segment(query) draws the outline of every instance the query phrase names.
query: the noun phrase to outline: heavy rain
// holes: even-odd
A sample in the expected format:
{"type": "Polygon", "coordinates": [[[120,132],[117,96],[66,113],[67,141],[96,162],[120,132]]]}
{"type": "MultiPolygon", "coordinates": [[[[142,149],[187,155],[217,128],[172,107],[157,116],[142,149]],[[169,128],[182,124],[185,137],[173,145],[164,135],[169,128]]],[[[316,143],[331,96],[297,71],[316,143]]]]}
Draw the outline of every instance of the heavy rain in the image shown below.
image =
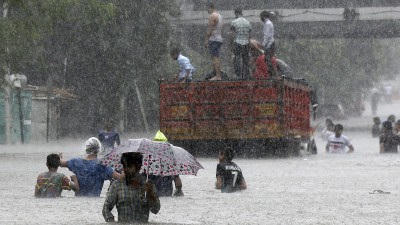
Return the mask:
{"type": "MultiPolygon", "coordinates": [[[[105,180],[99,197],[76,197],[74,191],[63,190],[60,198],[35,198],[35,188],[39,174],[51,170],[46,165],[47,155],[62,153],[62,160],[87,157],[89,148],[85,141],[91,137],[100,137],[99,132],[116,130],[123,147],[132,139],[152,139],[160,129],[171,144],[182,147],[195,156],[203,168],[194,175],[181,175],[183,196],[159,197],[161,207],[157,214],[149,213],[148,224],[399,224],[400,159],[397,153],[398,141],[394,153],[387,154],[380,143],[389,123],[395,133],[393,139],[397,141],[400,101],[399,40],[400,2],[393,0],[329,0],[270,1],[246,0],[148,0],[94,0],[90,1],[52,0],[31,1],[3,0],[0,4],[0,70],[3,75],[0,103],[0,196],[0,224],[107,224],[103,209],[112,182],[105,180]],[[235,59],[232,23],[237,17],[238,8],[242,9],[242,17],[251,23],[250,39],[262,43],[265,37],[265,21],[261,21],[260,14],[266,10],[274,28],[275,49],[270,62],[266,57],[266,70],[275,69],[260,79],[256,74],[256,60],[249,64],[250,75],[237,75],[237,62],[243,68],[244,63],[235,59]],[[223,193],[218,189],[216,172],[220,150],[230,146],[236,154],[232,161],[240,166],[247,188],[233,193],[223,193]],[[219,55],[221,78],[213,81],[218,75],[218,67],[206,36],[211,24],[210,2],[220,15],[222,44],[219,55]],[[343,126],[343,132],[355,152],[343,154],[330,153],[334,136],[326,136],[326,118],[343,126]],[[178,55],[188,57],[192,66],[180,71],[178,55]],[[178,72],[190,73],[191,82],[180,83],[178,72]],[[373,124],[379,120],[377,134],[373,135],[373,124]]],[[[70,177],[75,174],[61,163],[58,172],[70,177]]],[[[259,56],[268,56],[268,49],[261,45],[259,56]]],[[[111,211],[118,221],[118,211],[115,206],[111,211]]]]}

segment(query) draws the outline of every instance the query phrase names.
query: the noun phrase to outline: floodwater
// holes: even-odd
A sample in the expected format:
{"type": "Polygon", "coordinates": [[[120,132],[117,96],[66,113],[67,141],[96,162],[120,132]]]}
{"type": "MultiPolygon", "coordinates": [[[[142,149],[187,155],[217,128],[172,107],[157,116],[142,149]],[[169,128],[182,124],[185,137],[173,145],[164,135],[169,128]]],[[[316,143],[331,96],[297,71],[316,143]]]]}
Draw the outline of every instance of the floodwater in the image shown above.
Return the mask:
{"type": "MultiPolygon", "coordinates": [[[[161,210],[157,215],[151,214],[149,223],[154,224],[398,224],[400,220],[400,159],[398,154],[379,154],[378,139],[371,137],[370,131],[345,131],[355,148],[355,153],[334,155],[325,153],[324,148],[325,143],[315,133],[318,149],[318,154],[285,159],[233,159],[242,169],[248,186],[247,190],[236,193],[226,194],[214,189],[217,158],[198,158],[200,162],[205,168],[199,171],[197,176],[182,176],[184,197],[160,198],[161,210]],[[390,194],[369,194],[375,190],[382,190],[390,194]]],[[[37,175],[47,170],[45,163],[47,154],[52,153],[64,152],[65,159],[82,155],[83,140],[65,140],[58,143],[0,146],[0,224],[105,224],[101,212],[109,182],[105,184],[100,198],[75,198],[73,192],[63,191],[61,199],[35,199],[33,196],[37,175]]],[[[68,175],[73,175],[65,167],[57,170],[68,175]]],[[[390,109],[399,108],[400,103],[384,106],[390,109]]],[[[372,117],[367,112],[365,124],[370,123],[372,117]]],[[[114,208],[114,216],[118,215],[114,208]]]]}

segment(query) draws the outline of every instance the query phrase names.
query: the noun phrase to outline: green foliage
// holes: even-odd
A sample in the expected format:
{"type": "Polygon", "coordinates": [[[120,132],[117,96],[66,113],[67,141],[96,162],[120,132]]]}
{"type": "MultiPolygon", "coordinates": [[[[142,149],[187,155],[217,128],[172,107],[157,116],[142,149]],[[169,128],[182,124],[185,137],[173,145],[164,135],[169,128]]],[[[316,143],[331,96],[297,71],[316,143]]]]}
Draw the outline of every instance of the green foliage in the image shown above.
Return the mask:
{"type": "MultiPolygon", "coordinates": [[[[167,45],[171,31],[169,16],[179,16],[179,9],[175,5],[174,1],[154,0],[139,0],[135,1],[127,0],[89,0],[85,1],[73,0],[35,0],[31,1],[9,1],[9,17],[0,19],[0,36],[4,41],[0,45],[0,59],[2,63],[1,72],[5,73],[9,66],[12,73],[23,73],[27,75],[29,83],[35,85],[49,85],[73,89],[74,93],[79,96],[79,100],[64,106],[62,110],[64,134],[71,132],[80,133],[97,132],[105,120],[112,119],[117,122],[124,114],[132,117],[132,123],[127,125],[137,124],[142,125],[138,116],[130,112],[137,112],[138,105],[129,106],[126,113],[120,110],[120,99],[124,97],[129,100],[137,101],[133,83],[137,81],[142,95],[146,113],[149,118],[158,118],[157,103],[157,80],[162,71],[168,49],[167,45]]],[[[158,126],[157,119],[149,121],[151,126],[158,126]]]]}
{"type": "Polygon", "coordinates": [[[313,87],[317,89],[323,103],[341,103],[344,105],[349,105],[353,104],[374,84],[388,76],[392,76],[397,72],[393,65],[392,57],[388,56],[389,46],[384,46],[381,41],[377,41],[372,39],[324,39],[322,40],[309,40],[283,41],[279,42],[278,57],[286,61],[300,77],[306,78],[313,87]]]}

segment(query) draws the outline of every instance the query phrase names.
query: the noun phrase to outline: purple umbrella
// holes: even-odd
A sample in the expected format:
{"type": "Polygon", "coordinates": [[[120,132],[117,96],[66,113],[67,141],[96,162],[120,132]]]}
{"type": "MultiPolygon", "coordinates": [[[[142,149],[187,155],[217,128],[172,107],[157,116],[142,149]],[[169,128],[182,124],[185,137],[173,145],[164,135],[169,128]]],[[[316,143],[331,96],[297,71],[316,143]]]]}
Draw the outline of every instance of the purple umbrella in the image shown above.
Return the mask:
{"type": "Polygon", "coordinates": [[[117,171],[122,171],[122,165],[120,161],[122,154],[126,152],[139,152],[143,154],[143,164],[140,172],[149,175],[163,176],[184,175],[196,175],[198,170],[203,167],[200,164],[192,155],[185,150],[165,142],[152,141],[147,139],[129,139],[128,144],[119,146],[113,149],[100,160],[100,163],[104,165],[113,167],[117,171]]]}
{"type": "Polygon", "coordinates": [[[200,169],[204,169],[194,156],[184,149],[180,147],[171,145],[176,159],[176,164],[178,169],[180,170],[180,174],[185,175],[197,175],[197,171],[200,169]]]}

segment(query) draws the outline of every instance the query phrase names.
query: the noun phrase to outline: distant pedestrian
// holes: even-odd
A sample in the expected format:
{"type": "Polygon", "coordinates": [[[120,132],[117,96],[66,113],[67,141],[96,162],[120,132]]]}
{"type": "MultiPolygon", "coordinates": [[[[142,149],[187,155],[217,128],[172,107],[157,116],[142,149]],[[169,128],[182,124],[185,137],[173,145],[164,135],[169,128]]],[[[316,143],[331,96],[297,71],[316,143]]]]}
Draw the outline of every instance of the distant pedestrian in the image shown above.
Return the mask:
{"type": "Polygon", "coordinates": [[[57,154],[48,154],[47,159],[46,165],[47,165],[49,171],[40,174],[37,179],[37,183],[35,187],[35,192],[34,196],[38,198],[50,198],[61,197],[62,190],[68,190],[79,191],[79,184],[77,179],[75,175],[71,176],[72,183],[66,175],[57,172],[58,168],[60,165],[60,156],[57,154]]]}
{"type": "Polygon", "coordinates": [[[392,127],[392,123],[389,121],[385,121],[382,126],[383,128],[383,132],[380,136],[379,142],[380,144],[380,153],[398,153],[398,145],[400,145],[400,136],[397,135],[393,133],[392,127]]]}
{"type": "Polygon", "coordinates": [[[260,18],[263,23],[264,23],[263,34],[263,43],[262,43],[265,49],[264,51],[266,64],[271,77],[276,77],[276,66],[275,69],[272,62],[272,58],[275,56],[275,52],[276,48],[275,46],[274,31],[274,26],[271,20],[269,19],[272,17],[272,13],[267,11],[262,11],[260,14],[260,18]]]}
{"type": "Polygon", "coordinates": [[[371,107],[372,115],[374,115],[374,117],[377,113],[378,106],[380,97],[380,93],[378,89],[376,88],[372,88],[371,93],[371,107]]]}
{"type": "Polygon", "coordinates": [[[208,12],[210,15],[208,21],[208,27],[206,35],[205,43],[205,47],[208,48],[211,56],[214,70],[216,74],[216,76],[208,80],[213,81],[222,80],[221,73],[220,50],[223,43],[222,34],[222,26],[223,24],[222,17],[215,7],[214,3],[208,3],[208,12]]]}
{"type": "Polygon", "coordinates": [[[116,130],[115,132],[112,122],[108,121],[105,125],[105,129],[100,131],[98,137],[98,138],[102,145],[102,154],[105,154],[115,147],[115,143],[118,147],[120,144],[120,139],[119,134],[116,130]]]}
{"type": "Polygon", "coordinates": [[[392,86],[389,84],[388,84],[383,87],[384,93],[385,98],[386,102],[391,103],[392,101],[392,86]]]}
{"type": "Polygon", "coordinates": [[[379,137],[381,134],[381,121],[379,117],[374,117],[373,119],[373,123],[374,123],[372,127],[372,137],[379,137]]]}
{"type": "Polygon", "coordinates": [[[387,121],[388,121],[392,124],[392,128],[395,124],[396,120],[396,116],[392,114],[390,116],[389,114],[387,121]]]}
{"type": "Polygon", "coordinates": [[[351,153],[354,152],[354,148],[347,137],[343,135],[342,134],[343,130],[343,126],[340,124],[336,124],[335,127],[335,134],[330,136],[328,139],[328,141],[326,147],[326,152],[331,153],[346,153],[346,146],[349,150],[347,152],[347,153],[351,153]]]}
{"type": "Polygon", "coordinates": [[[251,25],[249,21],[243,18],[242,9],[238,8],[234,10],[234,12],[236,18],[231,24],[231,29],[233,41],[232,46],[232,51],[234,55],[234,68],[237,78],[246,80],[250,78],[250,72],[249,63],[250,57],[249,53],[250,47],[251,25]]]}
{"type": "Polygon", "coordinates": [[[182,55],[180,49],[178,48],[173,48],[170,53],[171,57],[178,62],[179,69],[179,73],[175,79],[175,82],[180,83],[191,82],[193,78],[193,74],[195,70],[188,57],[182,55]]]}
{"type": "Polygon", "coordinates": [[[247,187],[246,182],[243,176],[241,168],[231,160],[234,158],[234,153],[233,148],[227,147],[223,150],[220,150],[218,155],[219,161],[216,171],[216,179],[217,177],[216,185],[216,189],[221,189],[221,192],[226,193],[234,192],[240,190],[245,190],[247,187]]]}

